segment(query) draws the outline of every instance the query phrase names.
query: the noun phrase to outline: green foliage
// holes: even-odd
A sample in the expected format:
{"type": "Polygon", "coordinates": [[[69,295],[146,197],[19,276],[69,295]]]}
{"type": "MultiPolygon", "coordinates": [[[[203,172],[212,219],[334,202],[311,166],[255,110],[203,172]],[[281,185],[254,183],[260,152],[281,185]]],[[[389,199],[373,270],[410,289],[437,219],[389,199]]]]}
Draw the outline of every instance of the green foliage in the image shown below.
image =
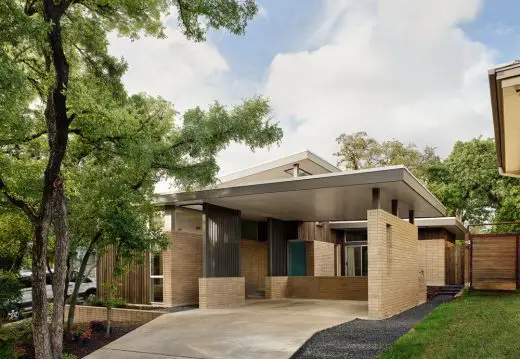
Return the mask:
{"type": "Polygon", "coordinates": [[[18,272],[21,267],[29,267],[30,265],[27,254],[29,253],[29,244],[32,236],[31,225],[26,216],[22,213],[6,203],[0,200],[0,268],[4,270],[18,272]]]}
{"type": "Polygon", "coordinates": [[[22,291],[23,285],[19,279],[18,275],[11,272],[0,271],[0,310],[3,314],[8,309],[10,304],[17,301],[21,300],[22,296],[21,289],[22,291]]]}
{"type": "Polygon", "coordinates": [[[101,307],[122,308],[126,308],[128,303],[121,298],[116,297],[112,299],[109,301],[102,300],[102,299],[98,297],[94,297],[90,299],[89,299],[87,303],[88,305],[92,306],[101,307]]]}
{"type": "Polygon", "coordinates": [[[72,354],[67,353],[63,353],[63,359],[77,359],[77,356],[76,356],[72,354]]]}
{"type": "Polygon", "coordinates": [[[0,327],[0,343],[4,343],[8,342],[13,343],[22,343],[29,342],[32,337],[32,328],[31,319],[25,319],[23,320],[0,327]]]}
{"type": "Polygon", "coordinates": [[[490,138],[486,139],[479,137],[466,142],[460,141],[456,142],[450,155],[444,160],[429,168],[427,172],[427,181],[429,189],[447,206],[448,215],[458,216],[468,223],[479,223],[503,220],[510,214],[514,216],[520,207],[520,203],[516,201],[519,183],[499,175],[496,163],[496,151],[494,141],[490,138]]]}
{"type": "Polygon", "coordinates": [[[7,342],[0,340],[0,358],[5,359],[16,359],[15,354],[15,345],[14,343],[9,341],[7,342]]]}
{"type": "Polygon", "coordinates": [[[422,179],[427,168],[432,165],[439,162],[439,158],[435,152],[435,148],[431,147],[426,147],[422,152],[412,143],[406,145],[395,139],[389,141],[379,142],[373,138],[369,137],[366,132],[359,132],[351,134],[341,134],[336,140],[340,146],[340,150],[334,154],[338,158],[338,166],[342,166],[348,170],[354,170],[366,168],[382,167],[396,165],[405,165],[413,174],[422,179]]]}

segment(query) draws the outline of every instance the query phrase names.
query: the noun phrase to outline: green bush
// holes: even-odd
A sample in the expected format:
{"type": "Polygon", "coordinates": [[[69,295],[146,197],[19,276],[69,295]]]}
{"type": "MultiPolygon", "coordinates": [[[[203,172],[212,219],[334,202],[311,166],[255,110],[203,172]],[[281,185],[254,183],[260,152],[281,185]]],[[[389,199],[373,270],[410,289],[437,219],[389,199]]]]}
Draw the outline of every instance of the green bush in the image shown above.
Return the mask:
{"type": "Polygon", "coordinates": [[[87,301],[87,304],[91,306],[102,307],[106,307],[110,304],[111,309],[112,308],[126,308],[127,306],[127,302],[120,298],[113,299],[108,303],[107,301],[103,300],[96,296],[87,301]]]}
{"type": "Polygon", "coordinates": [[[23,287],[18,275],[14,273],[0,270],[0,316],[5,317],[7,311],[13,302],[17,302],[21,300],[22,296],[21,291],[23,287]]]}
{"type": "Polygon", "coordinates": [[[0,343],[10,342],[15,343],[21,342],[25,342],[29,341],[32,337],[32,324],[31,319],[25,319],[18,322],[6,325],[0,328],[0,343]]]}
{"type": "Polygon", "coordinates": [[[77,356],[76,356],[72,354],[67,353],[63,353],[63,359],[77,359],[77,356]]]}
{"type": "Polygon", "coordinates": [[[0,341],[0,358],[5,359],[15,359],[15,344],[11,342],[6,342],[0,341]]]}

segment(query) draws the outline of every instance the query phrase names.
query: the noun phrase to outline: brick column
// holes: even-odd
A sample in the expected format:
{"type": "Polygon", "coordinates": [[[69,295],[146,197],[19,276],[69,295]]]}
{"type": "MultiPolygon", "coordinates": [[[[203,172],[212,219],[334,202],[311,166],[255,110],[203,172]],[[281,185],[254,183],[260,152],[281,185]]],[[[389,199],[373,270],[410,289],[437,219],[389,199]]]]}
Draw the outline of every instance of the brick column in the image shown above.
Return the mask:
{"type": "Polygon", "coordinates": [[[369,319],[382,319],[387,318],[413,307],[422,301],[426,287],[423,279],[420,284],[420,274],[418,243],[418,230],[416,226],[407,222],[380,209],[367,211],[368,225],[368,289],[369,319]]]}

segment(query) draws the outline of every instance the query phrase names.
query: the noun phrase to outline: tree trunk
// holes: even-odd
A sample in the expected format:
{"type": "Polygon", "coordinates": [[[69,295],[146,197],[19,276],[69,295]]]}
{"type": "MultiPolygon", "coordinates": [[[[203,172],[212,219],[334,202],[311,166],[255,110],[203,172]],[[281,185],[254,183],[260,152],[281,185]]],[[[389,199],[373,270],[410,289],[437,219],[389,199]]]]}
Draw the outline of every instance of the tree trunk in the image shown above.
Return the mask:
{"type": "Polygon", "coordinates": [[[34,243],[33,248],[32,273],[32,299],[33,313],[32,317],[33,339],[36,357],[38,359],[44,359],[51,358],[51,350],[49,338],[49,333],[47,321],[48,308],[47,305],[46,280],[46,256],[47,244],[48,224],[43,223],[36,226],[34,230],[33,239],[34,243]]]}
{"type": "Polygon", "coordinates": [[[67,273],[67,261],[69,241],[68,225],[63,187],[61,186],[59,189],[56,197],[53,222],[56,237],[55,264],[52,284],[54,305],[52,315],[51,345],[52,345],[53,358],[57,359],[62,358],[62,354],[64,313],[64,301],[66,290],[65,285],[67,273]]]}
{"type": "Polygon", "coordinates": [[[107,323],[105,337],[108,338],[109,338],[111,329],[111,307],[107,307],[107,323]]]}
{"type": "Polygon", "coordinates": [[[75,315],[75,308],[80,287],[81,284],[84,278],[85,273],[89,258],[93,252],[96,243],[102,235],[98,232],[89,245],[83,257],[76,277],[76,281],[74,287],[69,303],[69,309],[67,325],[67,331],[70,331],[74,323],[75,315]]]}

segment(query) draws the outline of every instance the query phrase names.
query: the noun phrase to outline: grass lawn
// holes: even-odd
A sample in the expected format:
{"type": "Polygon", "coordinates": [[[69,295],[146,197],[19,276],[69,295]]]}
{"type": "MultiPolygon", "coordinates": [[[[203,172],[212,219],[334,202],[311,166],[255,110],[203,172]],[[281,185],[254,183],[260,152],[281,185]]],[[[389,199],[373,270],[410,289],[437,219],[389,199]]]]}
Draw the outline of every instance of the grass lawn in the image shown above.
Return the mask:
{"type": "Polygon", "coordinates": [[[439,306],[434,310],[408,333],[402,337],[386,352],[380,358],[384,359],[407,358],[451,358],[520,358],[520,293],[494,293],[472,292],[461,298],[439,306]]]}

